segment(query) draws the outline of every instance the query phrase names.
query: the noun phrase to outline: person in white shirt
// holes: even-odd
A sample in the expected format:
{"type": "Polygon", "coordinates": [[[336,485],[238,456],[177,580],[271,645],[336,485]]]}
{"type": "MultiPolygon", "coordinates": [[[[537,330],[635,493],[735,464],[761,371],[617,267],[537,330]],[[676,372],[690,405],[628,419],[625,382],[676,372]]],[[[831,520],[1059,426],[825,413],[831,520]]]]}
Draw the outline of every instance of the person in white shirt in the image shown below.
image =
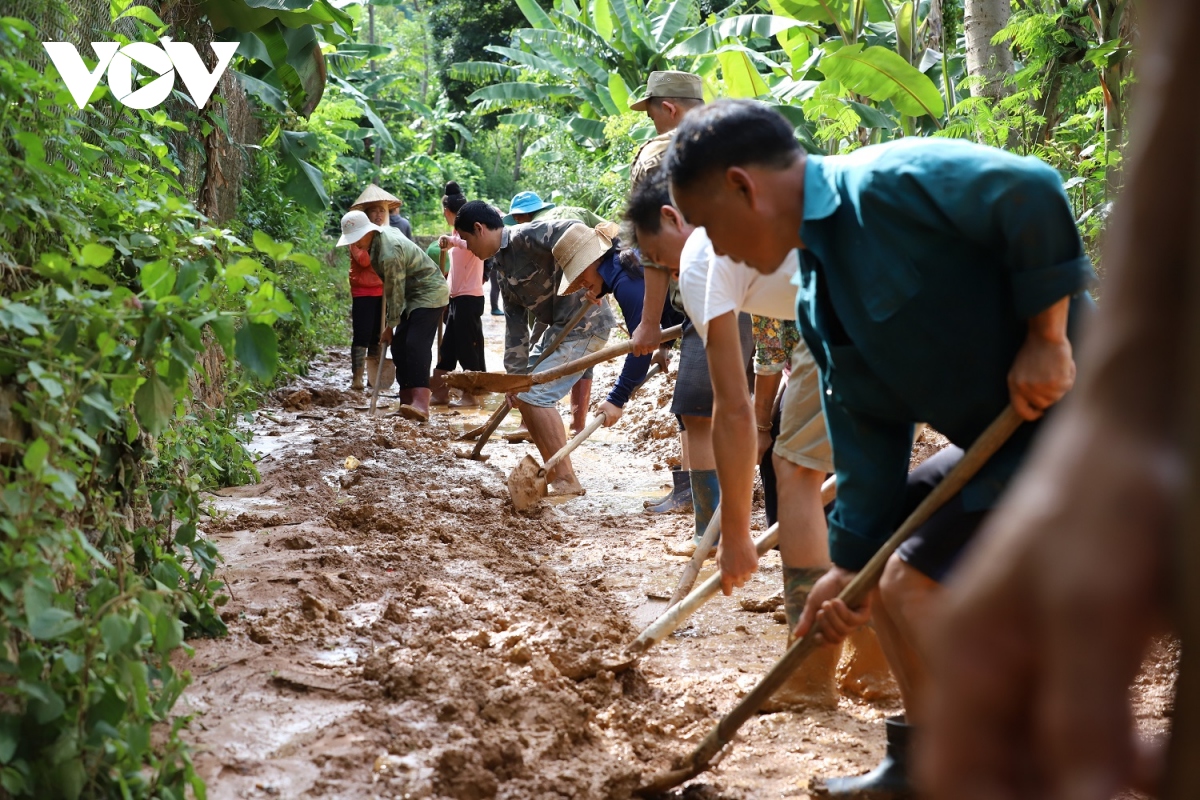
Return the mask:
{"type": "MultiPolygon", "coordinates": [[[[795,320],[796,287],[791,283],[799,264],[794,250],[778,271],[765,275],[715,252],[703,228],[692,229],[679,255],[679,287],[685,310],[704,343],[713,388],[712,447],[720,487],[721,537],[718,555],[725,595],[746,583],[757,568],[758,557],[749,531],[755,467],[769,442],[771,412],[779,377],[756,375],[757,406],[767,412],[759,417],[748,387],[738,316],[743,313],[779,320],[795,320]],[[762,441],[758,448],[746,446],[749,441],[762,441]]],[[[830,560],[821,485],[834,466],[821,409],[818,370],[804,343],[798,337],[790,360],[791,374],[782,397],[780,434],[774,444],[772,460],[778,488],[779,547],[783,564],[785,610],[790,631],[796,628],[811,586],[829,569],[830,560]]],[[[832,707],[837,705],[836,669],[842,649],[835,644],[814,655],[771,700],[775,707],[802,705],[832,707]]],[[[632,194],[626,217],[636,230],[638,243],[658,241],[665,226],[678,226],[678,211],[671,206],[665,175],[650,176],[632,194]]],[[[866,629],[853,642],[855,656],[861,656],[855,678],[873,686],[887,677],[860,674],[887,669],[873,633],[866,629]]]]}

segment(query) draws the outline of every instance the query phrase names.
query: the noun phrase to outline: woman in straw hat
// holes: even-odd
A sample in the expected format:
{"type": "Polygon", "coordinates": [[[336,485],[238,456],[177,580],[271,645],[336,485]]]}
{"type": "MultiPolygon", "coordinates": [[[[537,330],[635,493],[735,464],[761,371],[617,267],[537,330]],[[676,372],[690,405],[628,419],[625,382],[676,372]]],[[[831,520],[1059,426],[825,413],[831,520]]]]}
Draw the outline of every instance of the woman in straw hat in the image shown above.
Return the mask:
{"type": "Polygon", "coordinates": [[[400,230],[408,239],[413,240],[411,225],[399,212],[402,202],[399,198],[385,191],[373,182],[360,195],[351,206],[351,210],[362,210],[373,224],[383,226],[389,225],[400,230]]]}

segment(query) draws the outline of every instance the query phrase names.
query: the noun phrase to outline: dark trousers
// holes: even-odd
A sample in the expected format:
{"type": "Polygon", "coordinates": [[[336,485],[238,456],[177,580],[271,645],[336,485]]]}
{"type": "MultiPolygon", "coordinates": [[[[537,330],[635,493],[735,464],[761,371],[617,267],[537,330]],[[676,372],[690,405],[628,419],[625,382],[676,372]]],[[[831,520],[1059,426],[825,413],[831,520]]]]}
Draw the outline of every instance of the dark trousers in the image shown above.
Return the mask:
{"type": "Polygon", "coordinates": [[[438,370],[449,372],[461,364],[462,370],[485,371],[484,339],[481,318],[484,311],[484,296],[464,295],[451,298],[442,343],[440,358],[436,366],[438,370]]]}
{"type": "Polygon", "coordinates": [[[405,315],[394,333],[391,349],[400,389],[428,388],[433,357],[432,350],[444,307],[434,308],[418,308],[405,315]]]}
{"type": "Polygon", "coordinates": [[[495,269],[492,269],[490,275],[490,307],[493,311],[501,308],[500,299],[500,279],[495,269]]]}
{"type": "Polygon", "coordinates": [[[382,297],[353,297],[352,302],[352,347],[365,347],[368,351],[368,355],[373,357],[378,354],[379,339],[382,323],[382,297]]]}

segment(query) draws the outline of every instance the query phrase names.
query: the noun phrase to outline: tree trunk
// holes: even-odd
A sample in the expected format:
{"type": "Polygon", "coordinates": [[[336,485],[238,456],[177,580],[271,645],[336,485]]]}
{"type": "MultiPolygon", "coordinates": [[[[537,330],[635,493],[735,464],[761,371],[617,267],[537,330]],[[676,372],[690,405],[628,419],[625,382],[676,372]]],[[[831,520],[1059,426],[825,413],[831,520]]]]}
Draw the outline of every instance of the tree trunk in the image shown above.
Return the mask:
{"type": "Polygon", "coordinates": [[[977,80],[972,83],[971,90],[972,96],[983,96],[998,100],[1011,94],[1013,90],[1011,79],[1016,74],[1011,51],[1007,43],[996,45],[991,42],[994,37],[1008,22],[1011,14],[1010,0],[965,0],[964,13],[964,29],[967,47],[967,62],[968,74],[977,80]]]}
{"type": "Polygon", "coordinates": [[[517,132],[515,146],[515,154],[513,174],[513,178],[514,182],[519,181],[521,176],[521,163],[524,151],[524,144],[525,130],[522,126],[517,132]]]}
{"type": "MultiPolygon", "coordinates": [[[[1101,72],[1101,81],[1105,102],[1104,124],[1105,136],[1105,147],[1110,156],[1120,151],[1125,144],[1125,99],[1122,83],[1125,76],[1126,63],[1124,59],[1110,59],[1108,66],[1101,72]]],[[[1114,40],[1120,41],[1126,38],[1124,29],[1129,0],[1100,0],[1092,12],[1102,44],[1114,40]]],[[[1114,200],[1123,182],[1120,165],[1110,163],[1106,172],[1106,194],[1109,201],[1114,200]]]]}

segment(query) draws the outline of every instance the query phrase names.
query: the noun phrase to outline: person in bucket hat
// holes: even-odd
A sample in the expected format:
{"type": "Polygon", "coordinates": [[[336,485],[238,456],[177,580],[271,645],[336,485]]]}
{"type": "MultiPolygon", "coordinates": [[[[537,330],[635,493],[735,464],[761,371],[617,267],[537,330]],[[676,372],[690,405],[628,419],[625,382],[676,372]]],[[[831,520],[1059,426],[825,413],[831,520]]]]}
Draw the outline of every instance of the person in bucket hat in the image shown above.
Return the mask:
{"type": "Polygon", "coordinates": [[[545,203],[536,193],[527,191],[514,196],[510,205],[510,212],[502,219],[506,225],[523,224],[534,221],[567,220],[578,220],[592,228],[607,221],[589,210],[576,206],[558,206],[553,203],[545,203]]]}
{"type": "MultiPolygon", "coordinates": [[[[641,322],[644,291],[644,271],[632,250],[622,250],[615,225],[610,222],[592,229],[578,222],[571,226],[554,245],[553,254],[563,273],[558,292],[560,296],[570,296],[583,289],[591,302],[602,303],[604,296],[610,294],[615,298],[625,320],[627,330],[634,330],[641,322]]],[[[604,426],[610,427],[618,421],[631,394],[643,381],[652,361],[651,355],[638,356],[631,354],[626,356],[621,373],[598,412],[605,416],[604,426]]],[[[667,306],[659,322],[664,329],[682,321],[682,316],[667,306]]]]}
{"type": "Polygon", "coordinates": [[[336,246],[356,245],[369,253],[371,265],[382,280],[386,320],[380,340],[384,344],[390,344],[400,386],[401,416],[420,421],[428,420],[431,391],[429,387],[433,345],[441,316],[450,299],[446,281],[437,265],[414,243],[393,227],[373,223],[361,210],[351,210],[341,219],[342,234],[336,246]]]}
{"type": "MultiPolygon", "coordinates": [[[[349,279],[352,301],[351,311],[352,333],[351,361],[352,371],[352,390],[359,391],[374,384],[378,372],[380,335],[382,324],[382,312],[383,282],[372,266],[369,250],[356,244],[366,231],[379,231],[381,226],[374,224],[362,211],[355,211],[343,221],[344,231],[338,245],[348,245],[350,260],[349,279]]],[[[385,367],[381,390],[391,386],[395,374],[388,375],[385,367]]]]}

